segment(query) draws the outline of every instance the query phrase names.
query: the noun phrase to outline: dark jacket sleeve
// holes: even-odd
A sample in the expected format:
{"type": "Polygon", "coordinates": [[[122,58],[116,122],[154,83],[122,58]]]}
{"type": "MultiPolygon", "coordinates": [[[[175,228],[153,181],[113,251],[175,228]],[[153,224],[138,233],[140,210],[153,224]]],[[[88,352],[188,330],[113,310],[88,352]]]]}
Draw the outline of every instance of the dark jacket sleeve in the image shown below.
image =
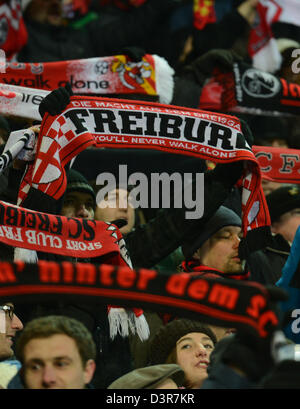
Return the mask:
{"type": "MultiPolygon", "coordinates": [[[[134,268],[138,268],[143,267],[148,268],[152,267],[181,245],[185,238],[197,232],[211,217],[214,213],[225,200],[231,192],[234,185],[240,176],[242,167],[241,162],[237,162],[230,164],[218,164],[213,171],[209,171],[204,174],[204,215],[199,219],[186,219],[185,214],[188,209],[186,207],[170,209],[163,209],[158,212],[157,216],[146,224],[139,227],[125,237],[126,245],[130,255],[134,268]]],[[[193,191],[193,197],[196,197],[196,183],[192,183],[193,191]]]]}
{"type": "Polygon", "coordinates": [[[240,375],[235,371],[228,366],[220,362],[213,367],[207,379],[205,379],[202,385],[201,389],[249,389],[256,388],[256,384],[254,384],[245,377],[240,375]]]}

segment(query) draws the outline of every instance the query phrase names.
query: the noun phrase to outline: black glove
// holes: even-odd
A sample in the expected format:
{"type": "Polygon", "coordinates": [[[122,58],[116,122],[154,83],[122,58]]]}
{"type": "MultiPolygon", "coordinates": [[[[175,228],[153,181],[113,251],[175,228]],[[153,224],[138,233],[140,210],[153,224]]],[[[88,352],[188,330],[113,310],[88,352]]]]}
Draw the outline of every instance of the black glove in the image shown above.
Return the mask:
{"type": "Polygon", "coordinates": [[[128,56],[133,62],[140,62],[145,54],[146,54],[145,50],[139,47],[133,46],[123,47],[122,52],[123,54],[128,56]]]}
{"type": "Polygon", "coordinates": [[[229,187],[233,187],[237,181],[238,181],[242,174],[244,169],[244,161],[235,161],[237,162],[225,163],[227,164],[217,163],[214,169],[210,171],[209,172],[214,179],[221,182],[224,186],[229,187]]]}
{"type": "Polygon", "coordinates": [[[47,111],[51,115],[57,115],[61,113],[70,102],[70,97],[73,93],[71,87],[71,86],[68,82],[65,87],[60,87],[54,90],[44,98],[39,107],[39,112],[42,118],[47,111]]]}
{"type": "Polygon", "coordinates": [[[194,80],[202,86],[207,78],[211,77],[215,68],[218,68],[223,71],[232,71],[233,63],[242,60],[242,58],[232,50],[220,49],[213,49],[202,55],[196,59],[189,65],[185,67],[183,71],[183,75],[188,75],[192,76],[194,80]]]}
{"type": "Polygon", "coordinates": [[[128,224],[126,220],[122,219],[117,219],[111,222],[111,223],[115,225],[120,229],[126,225],[128,224]]]}

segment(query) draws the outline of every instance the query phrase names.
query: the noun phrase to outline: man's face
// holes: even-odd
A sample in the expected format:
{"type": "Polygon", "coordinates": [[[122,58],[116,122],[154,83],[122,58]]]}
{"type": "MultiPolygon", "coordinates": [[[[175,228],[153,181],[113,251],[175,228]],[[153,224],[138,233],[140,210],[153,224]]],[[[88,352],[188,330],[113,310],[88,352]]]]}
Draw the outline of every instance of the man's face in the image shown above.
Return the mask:
{"type": "MultiPolygon", "coordinates": [[[[15,354],[12,348],[16,332],[23,329],[23,325],[19,318],[12,312],[8,312],[6,311],[0,310],[0,318],[1,322],[0,324],[1,328],[0,333],[0,361],[10,358],[15,354]]],[[[13,303],[8,303],[4,305],[13,307],[13,303]]]]}
{"type": "Polygon", "coordinates": [[[236,273],[243,273],[243,268],[242,263],[238,256],[238,249],[242,234],[241,228],[237,226],[226,226],[214,234],[211,238],[207,240],[197,252],[195,258],[200,259],[201,263],[209,267],[214,268],[225,274],[236,273]]]}
{"type": "Polygon", "coordinates": [[[272,223],[272,232],[276,234],[281,234],[285,239],[291,243],[293,242],[297,229],[300,225],[300,208],[297,208],[285,213],[280,217],[278,221],[272,223]]]}
{"type": "Polygon", "coordinates": [[[25,345],[23,353],[24,359],[23,365],[25,386],[29,389],[84,389],[86,384],[90,382],[93,376],[95,369],[95,361],[89,360],[83,365],[76,343],[72,338],[64,334],[56,334],[46,338],[38,338],[32,339],[25,345]]]}
{"type": "Polygon", "coordinates": [[[125,220],[128,223],[120,229],[122,234],[127,234],[133,229],[135,221],[135,215],[134,208],[130,204],[130,200],[128,197],[128,191],[124,189],[115,189],[109,193],[105,199],[98,203],[95,212],[95,219],[98,220],[108,222],[113,222],[114,220],[121,219],[125,220]]]}
{"type": "Polygon", "coordinates": [[[61,215],[68,217],[73,217],[90,219],[94,219],[94,201],[92,196],[87,193],[79,192],[73,191],[75,192],[70,192],[66,193],[63,204],[61,215]]]}

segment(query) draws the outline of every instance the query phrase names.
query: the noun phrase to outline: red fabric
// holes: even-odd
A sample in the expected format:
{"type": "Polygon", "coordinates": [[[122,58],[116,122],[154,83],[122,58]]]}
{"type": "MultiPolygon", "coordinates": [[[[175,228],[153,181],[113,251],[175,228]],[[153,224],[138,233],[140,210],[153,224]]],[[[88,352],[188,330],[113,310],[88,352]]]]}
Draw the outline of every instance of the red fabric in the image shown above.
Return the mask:
{"type": "Polygon", "coordinates": [[[127,265],[120,250],[119,243],[123,239],[119,229],[113,225],[104,222],[91,220],[86,220],[79,218],[68,218],[64,216],[49,214],[38,212],[20,207],[0,201],[1,220],[0,233],[0,241],[8,245],[15,247],[20,247],[32,250],[54,253],[72,257],[87,258],[92,257],[107,256],[107,264],[122,265],[127,265]]]}
{"type": "Polygon", "coordinates": [[[193,23],[195,28],[199,30],[202,30],[208,24],[217,22],[216,21],[216,17],[214,5],[214,0],[194,0],[193,17],[193,23]]]}
{"type": "Polygon", "coordinates": [[[20,1],[16,0],[11,0],[7,2],[3,1],[0,2],[0,48],[5,51],[6,57],[7,62],[17,53],[21,50],[23,46],[27,43],[28,35],[25,24],[23,20],[20,1]]]}
{"type": "Polygon", "coordinates": [[[193,260],[191,261],[183,261],[180,266],[181,266],[181,271],[190,273],[193,276],[204,276],[207,278],[219,278],[241,280],[246,280],[250,277],[250,273],[249,272],[242,274],[225,274],[214,268],[213,268],[198,264],[197,261],[193,260]]]}
{"type": "Polygon", "coordinates": [[[131,7],[138,7],[145,3],[148,0],[100,0],[100,6],[105,6],[111,4],[112,4],[123,10],[130,10],[131,7]]]}
{"type": "Polygon", "coordinates": [[[242,188],[242,197],[243,231],[245,238],[248,233],[262,227],[270,226],[270,217],[265,198],[262,191],[260,169],[257,161],[241,132],[241,125],[238,118],[222,114],[141,101],[121,100],[113,101],[108,98],[72,96],[70,103],[60,115],[54,117],[47,114],[44,116],[37,145],[37,152],[35,161],[31,166],[31,171],[26,174],[21,184],[18,204],[21,204],[26,196],[29,187],[33,186],[56,199],[60,198],[65,191],[66,181],[64,167],[73,157],[89,146],[116,148],[132,148],[155,149],[173,153],[185,154],[223,163],[227,163],[243,160],[246,166],[243,174],[236,185],[242,188]],[[109,122],[109,126],[105,129],[92,124],[101,123],[102,119],[109,122]],[[98,121],[93,120],[95,114],[98,121]],[[162,129],[156,130],[154,125],[162,129]],[[80,122],[76,116],[80,115],[80,122]],[[207,129],[214,130],[208,133],[207,129]]]}
{"type": "Polygon", "coordinates": [[[72,5],[73,10],[78,12],[83,15],[84,15],[89,11],[89,7],[91,2],[91,0],[72,0],[72,5]]]}
{"type": "Polygon", "coordinates": [[[0,83],[47,90],[50,91],[65,85],[69,82],[74,93],[89,94],[111,94],[115,93],[122,94],[141,94],[158,95],[157,83],[160,73],[156,65],[154,56],[148,54],[143,56],[142,60],[138,63],[132,63],[128,57],[124,55],[119,55],[97,58],[40,63],[27,63],[13,62],[8,65],[5,72],[0,74],[0,83]]]}
{"type": "Polygon", "coordinates": [[[285,183],[300,184],[300,179],[299,175],[300,171],[300,149],[293,149],[265,146],[252,146],[252,149],[259,163],[263,179],[264,179],[280,183],[285,183]]]}
{"type": "Polygon", "coordinates": [[[259,17],[258,20],[258,24],[254,25],[249,34],[248,47],[248,54],[252,57],[268,43],[271,38],[273,38],[273,34],[271,28],[271,23],[277,21],[279,16],[281,12],[281,8],[277,4],[275,1],[269,1],[270,5],[266,7],[260,3],[257,4],[257,12],[259,17]],[[274,13],[273,17],[270,21],[268,14],[270,11],[274,13]],[[268,7],[271,8],[269,11],[268,7]]]}

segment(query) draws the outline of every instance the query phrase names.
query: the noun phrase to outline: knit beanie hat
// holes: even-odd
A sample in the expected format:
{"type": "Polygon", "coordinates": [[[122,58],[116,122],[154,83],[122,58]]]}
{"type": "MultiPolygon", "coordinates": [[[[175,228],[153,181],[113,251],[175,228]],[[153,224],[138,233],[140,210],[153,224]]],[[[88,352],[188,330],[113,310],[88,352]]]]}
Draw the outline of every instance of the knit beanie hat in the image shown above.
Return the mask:
{"type": "Polygon", "coordinates": [[[268,205],[271,219],[271,223],[279,219],[281,215],[292,210],[296,208],[300,208],[300,187],[296,185],[294,186],[284,186],[276,189],[266,196],[266,200],[268,205]]]}
{"type": "Polygon", "coordinates": [[[236,226],[241,227],[242,223],[241,218],[232,210],[224,206],[220,206],[219,208],[212,217],[203,227],[201,231],[184,241],[182,245],[182,251],[185,258],[187,260],[191,259],[193,255],[204,243],[207,240],[214,234],[222,228],[226,226],[236,226]]]}
{"type": "Polygon", "coordinates": [[[96,203],[96,196],[94,190],[85,177],[79,172],[72,168],[68,170],[67,175],[67,184],[66,193],[72,192],[73,191],[77,191],[89,194],[93,197],[94,202],[96,203]]]}
{"type": "Polygon", "coordinates": [[[184,373],[180,366],[176,364],[162,364],[160,365],[155,365],[136,369],[122,376],[109,385],[107,389],[153,389],[157,387],[160,383],[169,378],[173,379],[178,386],[182,386],[184,381],[184,373]]]}
{"type": "Polygon", "coordinates": [[[153,339],[150,345],[150,363],[153,365],[165,363],[169,355],[173,349],[176,345],[177,341],[186,334],[196,332],[200,332],[206,334],[212,341],[215,345],[217,341],[216,337],[212,330],[206,325],[200,322],[192,320],[186,319],[175,319],[162,327],[158,330],[153,339]]]}

